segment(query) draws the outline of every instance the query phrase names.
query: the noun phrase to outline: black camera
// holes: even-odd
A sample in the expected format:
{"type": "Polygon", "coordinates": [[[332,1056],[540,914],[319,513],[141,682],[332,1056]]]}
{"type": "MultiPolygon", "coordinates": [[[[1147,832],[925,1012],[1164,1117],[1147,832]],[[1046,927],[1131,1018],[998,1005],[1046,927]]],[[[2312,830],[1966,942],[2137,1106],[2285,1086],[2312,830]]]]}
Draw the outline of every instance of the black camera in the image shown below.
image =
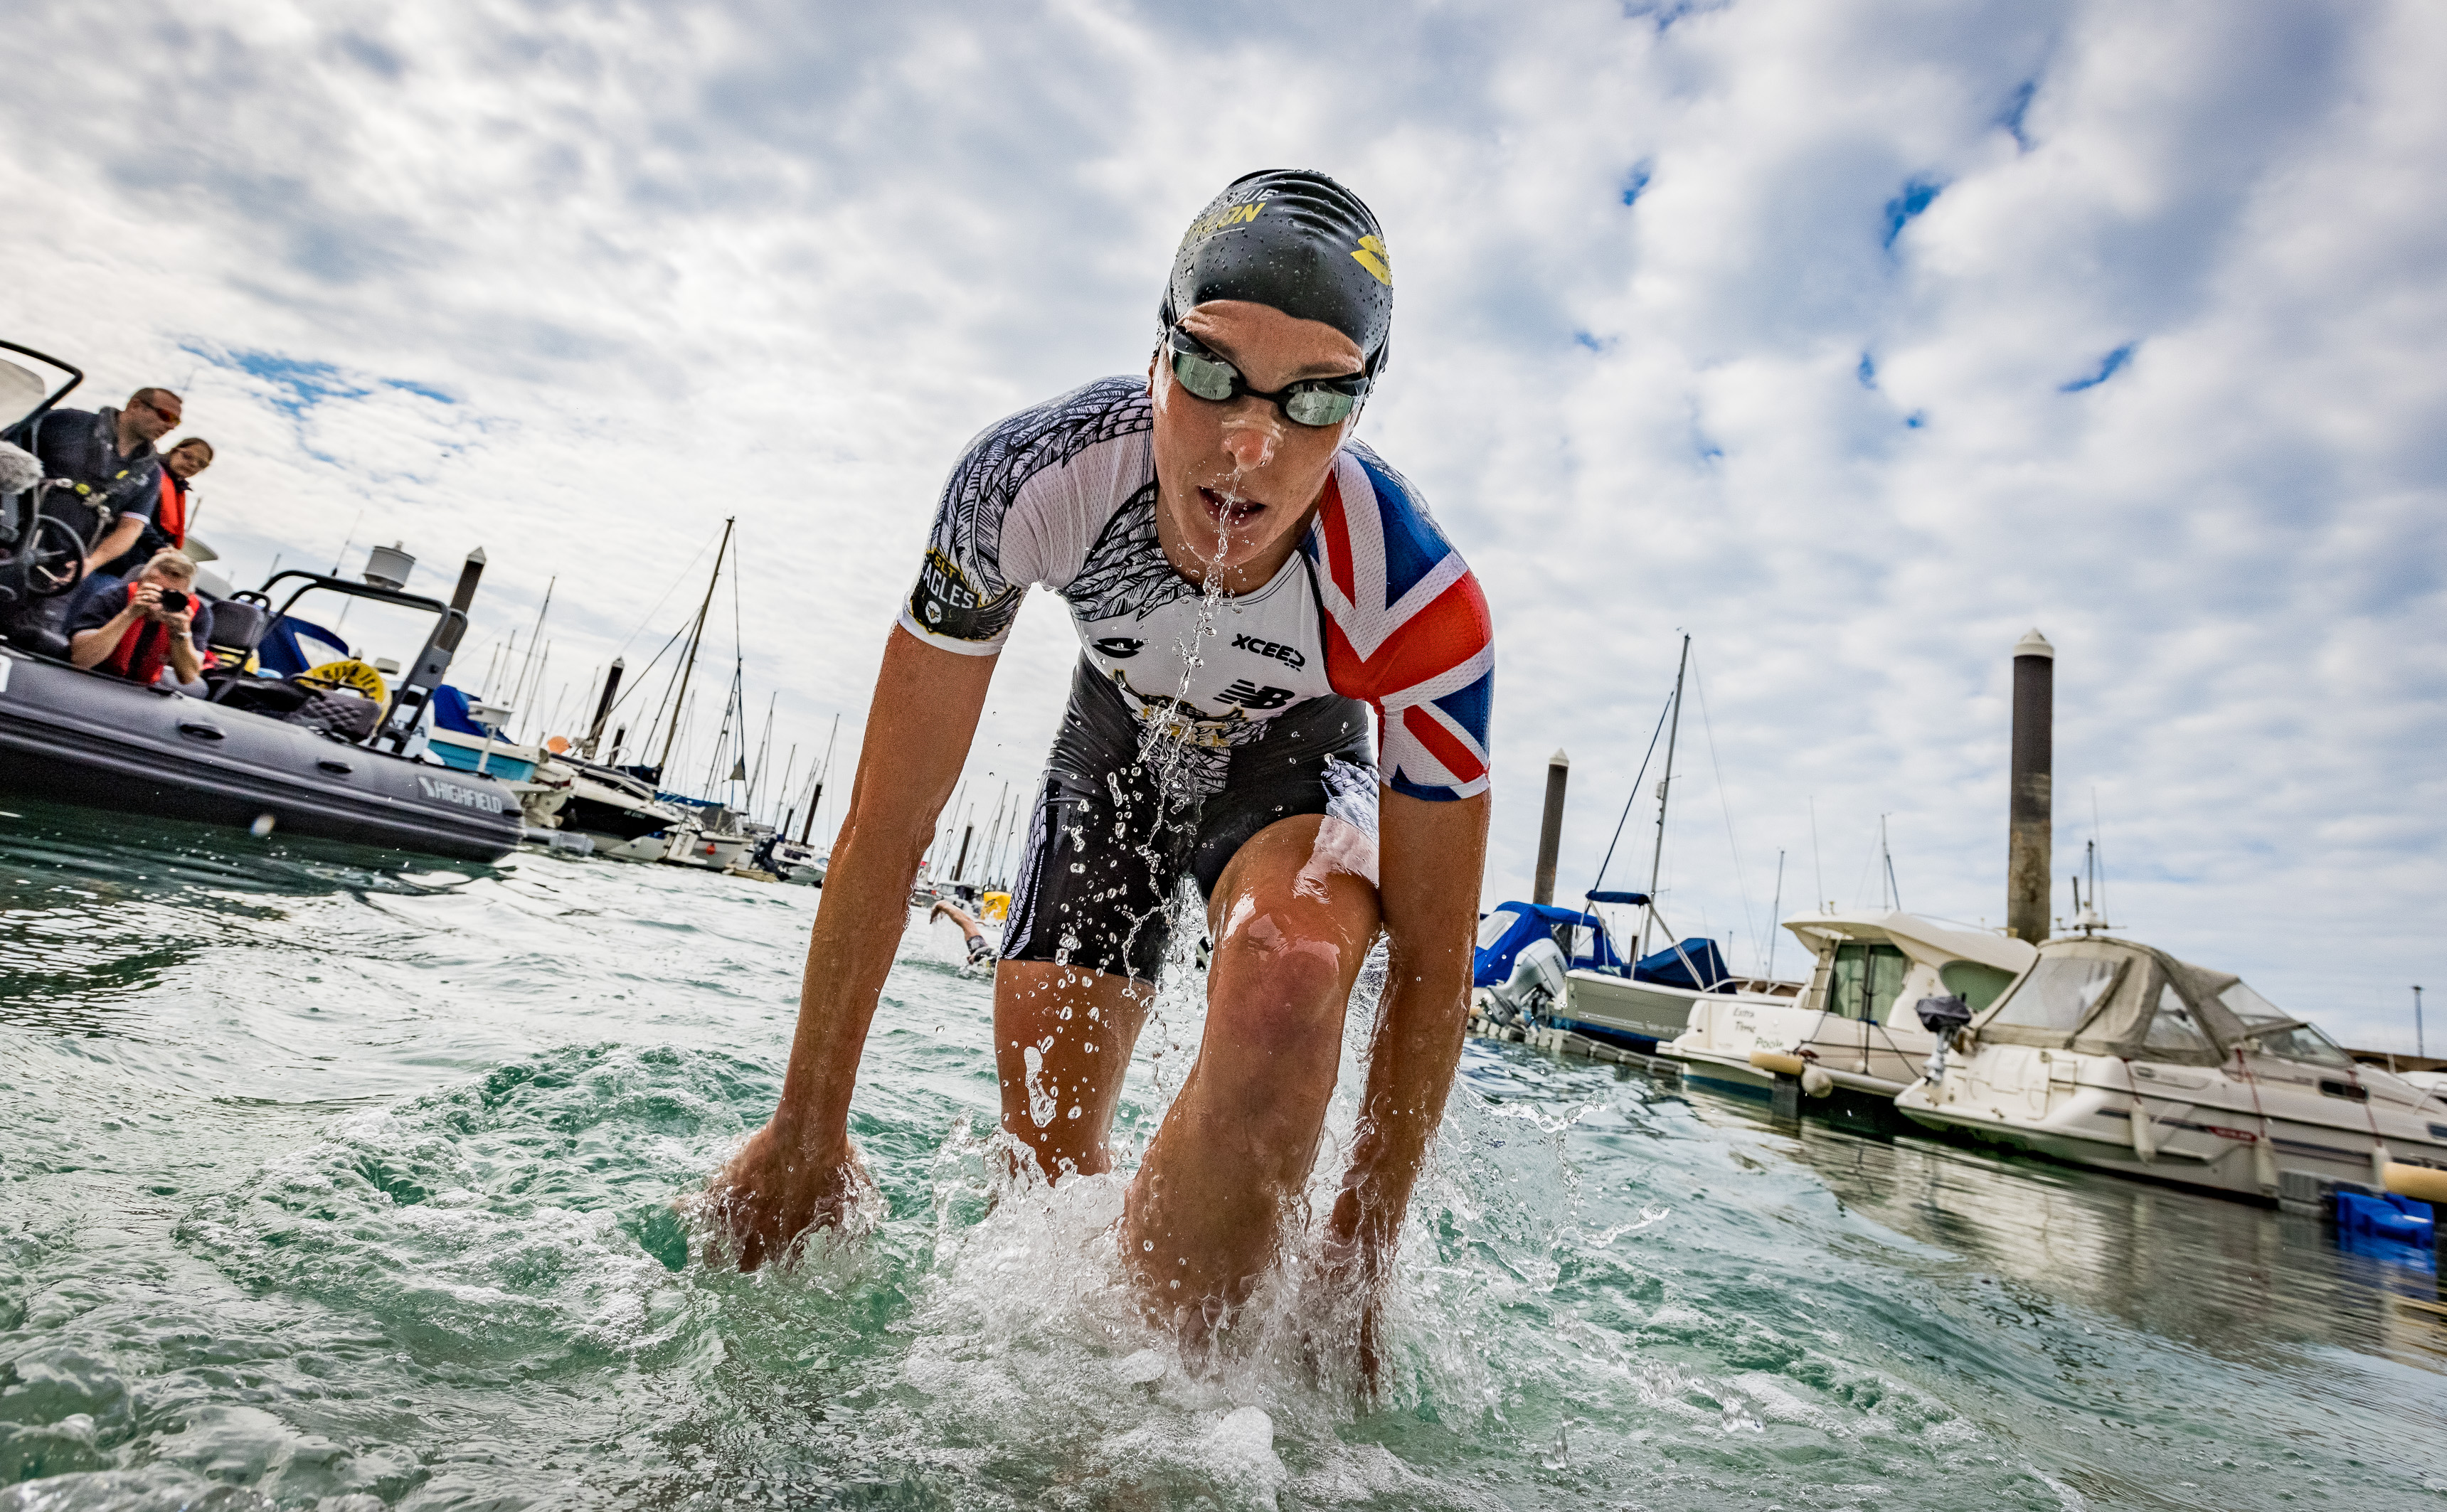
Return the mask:
{"type": "Polygon", "coordinates": [[[188,612],[193,602],[192,596],[184,592],[173,590],[161,590],[157,600],[159,612],[165,615],[188,612]]]}

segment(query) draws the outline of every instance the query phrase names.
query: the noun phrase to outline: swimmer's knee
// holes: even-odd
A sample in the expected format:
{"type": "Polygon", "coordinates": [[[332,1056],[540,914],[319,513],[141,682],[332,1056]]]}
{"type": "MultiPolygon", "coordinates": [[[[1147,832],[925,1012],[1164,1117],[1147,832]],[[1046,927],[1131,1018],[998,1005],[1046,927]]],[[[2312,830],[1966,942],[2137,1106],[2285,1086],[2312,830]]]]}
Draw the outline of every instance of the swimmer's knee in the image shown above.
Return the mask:
{"type": "Polygon", "coordinates": [[[1264,1053],[1286,1053],[1311,1049],[1321,1039],[1338,1035],[1339,997],[1352,974],[1343,948],[1327,939],[1260,942],[1227,937],[1209,971],[1209,1018],[1233,1044],[1264,1053]]]}

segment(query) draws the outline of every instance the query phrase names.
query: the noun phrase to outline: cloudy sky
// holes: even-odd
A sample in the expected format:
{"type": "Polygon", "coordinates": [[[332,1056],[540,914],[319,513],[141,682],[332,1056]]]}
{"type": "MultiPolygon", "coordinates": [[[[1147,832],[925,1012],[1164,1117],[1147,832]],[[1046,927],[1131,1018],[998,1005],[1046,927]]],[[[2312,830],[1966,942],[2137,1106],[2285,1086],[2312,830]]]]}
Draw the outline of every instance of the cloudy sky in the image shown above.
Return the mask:
{"type": "MultiPolygon", "coordinates": [[[[738,518],[749,698],[779,694],[776,748],[819,743],[835,709],[852,749],[878,656],[949,460],[995,417],[1093,376],[1143,367],[1171,243],[1217,187],[1255,166],[1321,167],[1367,197],[1387,227],[1401,296],[1394,364],[1364,433],[1423,489],[1486,584],[1499,622],[1496,847],[1489,901],[1526,892],[1546,757],[1574,760],[1563,890],[1589,886],[1690,634],[1694,667],[1665,860],[1670,917],[1755,961],[1775,897],[1875,904],[1882,817],[1906,907],[1991,924],[2002,915],[2009,648],[2035,625],[2058,646],[2057,889],[2096,835],[2115,922],[2187,957],[2229,968],[2358,1044],[2411,1048],[2410,983],[2447,980],[2443,503],[2447,9],[2408,4],[1668,3],[1433,6],[1406,21],[1305,7],[667,5],[446,0],[416,5],[13,5],[14,83],[1,95],[2,334],[80,362],[102,400],[165,381],[219,449],[200,526],[243,578],[400,539],[435,593],[472,545],[491,558],[466,677],[558,581],[542,706],[622,650],[637,668],[682,621],[726,515],[738,518]]],[[[1072,652],[1059,604],[1042,596],[1024,614],[970,768],[981,809],[1042,760],[1072,652]]],[[[1654,805],[1637,804],[1608,882],[1644,883],[1654,805]]]]}

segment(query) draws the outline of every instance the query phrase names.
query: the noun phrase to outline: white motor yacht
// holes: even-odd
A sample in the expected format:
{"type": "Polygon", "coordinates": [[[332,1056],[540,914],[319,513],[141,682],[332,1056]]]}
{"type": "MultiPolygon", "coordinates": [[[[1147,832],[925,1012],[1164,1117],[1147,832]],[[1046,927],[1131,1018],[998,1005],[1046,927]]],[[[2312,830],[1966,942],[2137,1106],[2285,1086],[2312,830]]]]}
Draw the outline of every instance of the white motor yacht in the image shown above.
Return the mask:
{"type": "Polygon", "coordinates": [[[2232,974],[2194,966],[2136,941],[2087,936],[2050,940],[1995,1005],[1973,1020],[1929,1072],[1896,1098],[1897,1109],[1919,1123],[2092,1166],[2247,1197],[2302,1196],[2341,1181],[2433,1200],[2447,1196],[2447,1095],[2354,1060],[2314,1028],[2276,1008],[2232,974]]]}
{"type": "Polygon", "coordinates": [[[1746,1093],[1768,1093],[1779,1073],[1805,1078],[1813,1092],[1839,1087],[1889,1099],[1918,1078],[1938,1043],[1913,1011],[1921,998],[1951,994],[1976,1012],[1988,1007],[2037,954],[2031,944],[1998,933],[1962,929],[1894,910],[1796,915],[1783,923],[1815,957],[1807,987],[1797,994],[1765,1001],[1747,995],[1703,997],[1693,1006],[1687,1028],[1658,1052],[1685,1064],[1685,1078],[1746,1093]]]}

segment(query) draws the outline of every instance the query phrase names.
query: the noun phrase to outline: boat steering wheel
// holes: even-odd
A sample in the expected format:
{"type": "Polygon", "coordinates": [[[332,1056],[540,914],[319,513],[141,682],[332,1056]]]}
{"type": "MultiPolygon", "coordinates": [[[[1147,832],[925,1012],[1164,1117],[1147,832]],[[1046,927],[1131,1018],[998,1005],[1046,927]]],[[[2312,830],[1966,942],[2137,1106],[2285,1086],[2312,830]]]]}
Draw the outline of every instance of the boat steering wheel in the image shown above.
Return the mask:
{"type": "Polygon", "coordinates": [[[37,600],[53,598],[71,591],[84,576],[85,550],[83,541],[65,521],[47,516],[37,516],[14,559],[26,595],[37,600]]]}

